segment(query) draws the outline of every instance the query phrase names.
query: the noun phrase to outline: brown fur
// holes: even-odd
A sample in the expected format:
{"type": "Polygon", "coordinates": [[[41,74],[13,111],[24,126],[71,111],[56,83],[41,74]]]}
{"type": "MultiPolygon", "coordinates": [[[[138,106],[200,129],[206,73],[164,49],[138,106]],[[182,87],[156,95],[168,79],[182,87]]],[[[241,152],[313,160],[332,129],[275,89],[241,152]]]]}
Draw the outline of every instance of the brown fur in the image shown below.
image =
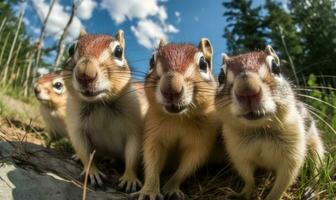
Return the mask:
{"type": "MultiPolygon", "coordinates": [[[[159,75],[156,68],[146,77],[145,85],[147,98],[151,106],[146,117],[145,124],[144,156],[145,170],[145,182],[143,187],[138,194],[140,199],[147,197],[154,199],[161,196],[160,189],[160,173],[166,165],[177,164],[177,168],[175,172],[163,187],[162,190],[166,197],[176,199],[183,199],[184,195],[180,188],[181,183],[189,176],[197,170],[208,158],[217,137],[218,122],[215,116],[214,103],[214,94],[216,86],[213,80],[205,81],[201,76],[194,58],[196,52],[196,48],[189,45],[171,45],[167,45],[159,48],[158,52],[157,61],[161,63],[163,68],[168,70],[159,75]],[[171,80],[177,76],[178,81],[174,84],[182,84],[186,92],[193,90],[192,104],[185,113],[172,115],[165,112],[156,97],[157,87],[161,87],[162,78],[166,76],[172,76],[165,84],[172,84],[171,80]],[[191,68],[195,68],[190,77],[185,77],[183,73],[191,68]],[[173,157],[173,160],[166,160],[173,157]],[[172,151],[175,154],[171,155],[172,151]]],[[[212,55],[212,50],[210,53],[201,48],[197,51],[204,51],[204,55],[212,55]]]]}
{"type": "MultiPolygon", "coordinates": [[[[83,33],[80,37],[74,54],[68,63],[67,69],[64,72],[65,82],[70,95],[69,96],[67,114],[67,126],[69,130],[69,134],[76,153],[84,165],[84,169],[88,168],[89,156],[92,150],[96,150],[98,155],[116,158],[122,160],[125,164],[125,170],[123,176],[121,177],[119,186],[123,188],[128,192],[134,192],[141,184],[137,177],[136,169],[140,160],[140,152],[143,128],[143,118],[147,110],[147,102],[138,83],[134,89],[131,79],[131,71],[123,54],[121,59],[115,57],[110,46],[111,42],[118,42],[123,50],[125,47],[123,31],[119,31],[115,37],[103,35],[90,35],[83,33]],[[82,83],[76,80],[85,76],[85,81],[82,83]],[[89,95],[97,91],[103,91],[97,95],[89,95]]],[[[89,176],[93,185],[97,182],[100,186],[102,183],[100,176],[103,175],[93,163],[90,169],[89,176]]]]}
{"type": "Polygon", "coordinates": [[[194,62],[194,56],[197,50],[198,49],[194,46],[189,44],[167,44],[167,45],[160,47],[157,52],[157,56],[160,61],[161,61],[163,66],[164,66],[164,70],[173,70],[179,72],[184,72],[188,67],[188,65],[194,62]]]}
{"type": "Polygon", "coordinates": [[[225,75],[227,79],[219,87],[220,89],[216,98],[217,110],[223,123],[223,135],[226,149],[234,166],[245,183],[244,187],[238,195],[250,199],[252,193],[255,188],[254,177],[254,171],[259,167],[276,171],[276,178],[273,188],[267,196],[265,200],[276,200],[280,199],[283,193],[295,180],[307,154],[307,149],[312,150],[314,159],[316,166],[320,167],[324,157],[324,149],[318,130],[312,117],[308,123],[309,116],[305,107],[295,97],[294,93],[286,79],[280,74],[273,74],[270,58],[279,63],[279,59],[272,48],[268,46],[264,53],[256,52],[249,53],[229,58],[225,55],[223,65],[227,68],[225,75]],[[237,93],[247,95],[253,94],[253,98],[260,94],[260,103],[249,107],[238,101],[237,93]],[[251,120],[245,117],[254,112],[264,117],[251,120]]]}
{"type": "Polygon", "coordinates": [[[36,82],[34,88],[35,91],[39,91],[39,93],[35,93],[37,98],[40,103],[40,111],[44,121],[45,121],[46,126],[49,138],[48,145],[54,140],[69,136],[68,135],[66,129],[65,121],[66,99],[67,99],[65,90],[58,94],[54,91],[53,86],[53,81],[59,79],[63,83],[61,74],[54,73],[50,73],[40,77],[36,82]],[[42,97],[48,97],[48,99],[40,98],[42,97]]]}
{"type": "Polygon", "coordinates": [[[85,57],[91,57],[98,58],[98,56],[100,56],[103,50],[104,50],[109,46],[113,39],[112,36],[108,35],[85,35],[81,37],[77,44],[77,50],[80,57],[84,56],[85,54],[85,57]]]}
{"type": "Polygon", "coordinates": [[[258,70],[260,66],[262,62],[263,63],[264,63],[267,55],[265,52],[259,51],[261,52],[251,52],[244,54],[232,57],[231,57],[224,62],[227,64],[229,70],[231,70],[236,75],[245,70],[259,71],[258,70]]]}

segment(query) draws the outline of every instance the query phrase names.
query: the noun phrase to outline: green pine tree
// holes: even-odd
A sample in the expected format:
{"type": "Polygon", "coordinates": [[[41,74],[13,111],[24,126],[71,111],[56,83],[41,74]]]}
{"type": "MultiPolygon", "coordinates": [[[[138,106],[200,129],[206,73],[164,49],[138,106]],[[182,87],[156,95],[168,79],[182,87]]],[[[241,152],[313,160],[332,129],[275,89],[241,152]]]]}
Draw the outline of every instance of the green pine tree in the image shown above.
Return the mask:
{"type": "Polygon", "coordinates": [[[303,50],[300,39],[300,32],[298,32],[296,25],[290,13],[283,8],[283,4],[270,0],[266,0],[264,7],[267,13],[263,21],[265,27],[269,30],[266,35],[267,39],[270,40],[272,45],[276,50],[281,58],[286,61],[284,66],[286,66],[296,80],[297,83],[300,83],[297,75],[297,71],[296,67],[302,65],[303,57],[303,50]]]}
{"type": "Polygon", "coordinates": [[[224,31],[224,36],[227,40],[227,44],[229,53],[240,53],[251,50],[260,49],[264,49],[265,47],[264,29],[261,18],[260,14],[261,8],[260,6],[256,7],[252,7],[252,0],[230,0],[222,3],[225,8],[224,15],[226,19],[227,25],[224,31]]]}
{"type": "Polygon", "coordinates": [[[300,30],[300,36],[304,52],[303,58],[304,60],[301,66],[301,72],[305,75],[312,73],[319,75],[323,74],[324,75],[328,74],[335,75],[336,73],[336,69],[335,65],[336,61],[336,14],[335,1],[333,0],[307,0],[305,1],[291,0],[289,5],[291,12],[291,14],[300,30]]]}

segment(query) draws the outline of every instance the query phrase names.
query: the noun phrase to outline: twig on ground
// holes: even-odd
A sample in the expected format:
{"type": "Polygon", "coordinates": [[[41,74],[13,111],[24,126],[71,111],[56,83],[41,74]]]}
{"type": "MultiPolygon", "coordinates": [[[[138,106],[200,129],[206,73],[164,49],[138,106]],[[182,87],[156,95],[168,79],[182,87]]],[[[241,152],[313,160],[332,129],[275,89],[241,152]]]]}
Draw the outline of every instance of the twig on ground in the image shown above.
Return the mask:
{"type": "Polygon", "coordinates": [[[88,178],[89,172],[94,156],[96,151],[94,150],[90,155],[89,162],[86,170],[84,182],[83,192],[83,196],[82,200],[86,200],[86,193],[88,178]]]}

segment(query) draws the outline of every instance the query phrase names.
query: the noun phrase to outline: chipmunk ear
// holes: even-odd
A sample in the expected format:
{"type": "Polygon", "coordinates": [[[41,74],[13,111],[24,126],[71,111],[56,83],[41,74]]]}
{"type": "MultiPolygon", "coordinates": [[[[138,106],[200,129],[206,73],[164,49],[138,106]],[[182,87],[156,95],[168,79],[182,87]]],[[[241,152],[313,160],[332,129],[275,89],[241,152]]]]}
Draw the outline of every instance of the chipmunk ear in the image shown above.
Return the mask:
{"type": "Polygon", "coordinates": [[[123,49],[125,46],[124,31],[120,30],[118,30],[115,36],[116,40],[117,39],[123,49]]]}
{"type": "Polygon", "coordinates": [[[79,38],[84,36],[88,34],[87,33],[83,27],[80,29],[79,38]]]}
{"type": "Polygon", "coordinates": [[[204,38],[202,38],[199,44],[199,49],[203,54],[205,58],[209,64],[210,65],[210,69],[212,69],[212,63],[213,49],[211,44],[209,40],[210,39],[204,38]]]}
{"type": "Polygon", "coordinates": [[[222,53],[222,64],[226,64],[227,60],[229,60],[229,56],[225,53],[222,53]]]}
{"type": "Polygon", "coordinates": [[[275,60],[278,65],[280,65],[280,60],[274,49],[273,49],[271,45],[267,45],[265,49],[265,53],[268,55],[272,56],[275,60]]]}
{"type": "Polygon", "coordinates": [[[160,38],[159,44],[159,48],[163,47],[164,46],[168,43],[167,42],[164,38],[160,38]]]}

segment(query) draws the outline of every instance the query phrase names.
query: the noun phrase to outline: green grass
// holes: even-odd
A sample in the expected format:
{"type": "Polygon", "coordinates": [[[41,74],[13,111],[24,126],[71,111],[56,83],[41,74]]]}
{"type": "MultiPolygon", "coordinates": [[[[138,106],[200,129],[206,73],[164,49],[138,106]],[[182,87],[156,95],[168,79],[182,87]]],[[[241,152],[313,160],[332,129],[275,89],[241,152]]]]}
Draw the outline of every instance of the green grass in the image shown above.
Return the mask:
{"type": "Polygon", "coordinates": [[[2,92],[2,93],[12,97],[16,99],[20,100],[26,103],[32,104],[36,104],[35,96],[34,98],[31,93],[28,97],[24,97],[22,88],[15,88],[15,89],[9,86],[0,85],[0,92],[2,92]]]}
{"type": "Polygon", "coordinates": [[[0,115],[2,116],[6,115],[8,111],[7,111],[6,107],[0,99],[0,115]]]}
{"type": "MultiPolygon", "coordinates": [[[[312,115],[316,120],[318,126],[321,132],[326,151],[324,163],[317,176],[312,176],[312,169],[316,168],[310,156],[308,156],[296,182],[291,190],[289,195],[294,199],[309,199],[310,194],[307,194],[308,189],[312,189],[315,193],[319,193],[320,199],[324,199],[331,200],[335,199],[336,193],[336,133],[334,129],[336,129],[336,90],[330,85],[319,85],[315,76],[311,75],[307,82],[307,86],[300,88],[297,92],[310,96],[312,98],[302,98],[301,100],[310,106],[306,107],[313,113],[312,115]]],[[[191,199],[201,199],[199,194],[199,186],[201,185],[205,191],[210,191],[209,196],[212,196],[214,200],[224,192],[219,192],[207,184],[207,179],[205,177],[199,177],[196,179],[206,179],[206,180],[199,184],[195,190],[191,190],[195,198],[191,199]]],[[[0,91],[16,99],[21,100],[30,104],[37,104],[34,97],[24,98],[21,91],[0,87],[0,91]]],[[[53,143],[51,147],[63,152],[73,152],[71,146],[67,140],[61,140],[53,143]]],[[[11,114],[8,110],[0,98],[0,116],[10,116],[11,114]]],[[[222,187],[226,185],[222,181],[217,185],[222,187]]],[[[225,175],[222,180],[226,180],[229,175],[225,175]]],[[[210,180],[214,179],[213,175],[209,179],[210,180]]],[[[191,187],[193,187],[194,183],[190,183],[191,187]]]]}
{"type": "Polygon", "coordinates": [[[308,157],[302,170],[298,182],[298,189],[299,195],[301,198],[308,187],[320,192],[320,199],[335,199],[336,193],[336,131],[335,133],[336,125],[336,90],[330,85],[318,85],[316,76],[310,75],[305,89],[309,89],[303,93],[312,97],[303,99],[306,104],[310,105],[309,109],[316,121],[325,146],[326,152],[324,163],[318,174],[318,177],[314,177],[311,173],[311,169],[315,167],[311,157],[308,157]]]}

